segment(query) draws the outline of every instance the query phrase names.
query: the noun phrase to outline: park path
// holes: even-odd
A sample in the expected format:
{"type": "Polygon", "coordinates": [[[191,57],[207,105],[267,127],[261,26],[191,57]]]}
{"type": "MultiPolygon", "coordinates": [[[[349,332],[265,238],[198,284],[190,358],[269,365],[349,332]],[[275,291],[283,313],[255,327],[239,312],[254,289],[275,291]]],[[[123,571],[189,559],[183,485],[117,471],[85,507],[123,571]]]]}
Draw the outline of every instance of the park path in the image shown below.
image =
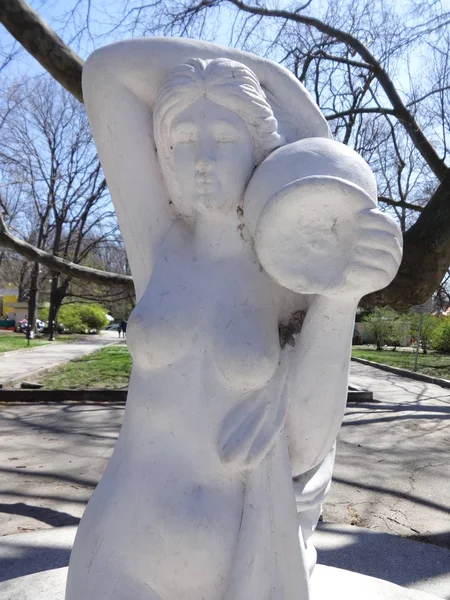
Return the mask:
{"type": "Polygon", "coordinates": [[[373,367],[351,362],[350,384],[373,391],[374,401],[348,405],[338,439],[336,464],[331,490],[326,500],[324,515],[326,521],[360,526],[408,537],[415,537],[450,549],[450,389],[389,373],[373,367]]]}
{"type": "Polygon", "coordinates": [[[118,342],[117,332],[104,331],[99,335],[86,336],[75,341],[67,342],[56,342],[47,345],[21,351],[14,351],[5,353],[0,355],[0,384],[4,385],[20,379],[25,380],[31,375],[40,370],[54,367],[58,365],[94,352],[107,345],[118,342]]]}
{"type": "MultiPolygon", "coordinates": [[[[315,537],[320,562],[382,578],[450,600],[450,390],[388,373],[369,366],[352,363],[350,382],[354,385],[374,391],[374,401],[348,405],[338,440],[336,461],[332,486],[324,505],[324,521],[315,537]],[[427,541],[424,545],[411,539],[427,541]]],[[[72,540],[62,549],[53,533],[55,527],[64,525],[76,527],[85,507],[109,460],[122,422],[124,406],[120,404],[84,404],[79,403],[23,404],[0,404],[0,579],[42,570],[43,559],[61,561],[53,566],[67,565],[72,540]],[[26,547],[24,532],[32,532],[26,547]],[[43,549],[41,533],[48,535],[43,549]]],[[[320,404],[320,382],[316,401],[320,404]]]]}

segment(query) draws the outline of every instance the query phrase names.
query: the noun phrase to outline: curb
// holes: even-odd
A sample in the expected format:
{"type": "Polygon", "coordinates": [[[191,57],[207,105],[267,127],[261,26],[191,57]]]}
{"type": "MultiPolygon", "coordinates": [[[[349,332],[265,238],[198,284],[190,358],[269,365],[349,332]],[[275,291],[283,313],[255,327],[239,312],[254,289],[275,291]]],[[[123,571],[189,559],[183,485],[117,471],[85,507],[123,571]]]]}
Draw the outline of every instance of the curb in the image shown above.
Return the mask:
{"type": "Polygon", "coordinates": [[[128,391],[128,389],[77,389],[73,390],[67,389],[63,390],[27,389],[0,389],[0,403],[54,403],[69,402],[92,403],[125,403],[128,391]]]}
{"type": "MultiPolygon", "coordinates": [[[[58,390],[38,389],[28,389],[0,388],[0,404],[5,403],[57,403],[68,402],[91,403],[125,403],[127,397],[128,389],[62,389],[58,390]]],[[[368,402],[373,402],[373,392],[351,386],[348,391],[347,403],[368,402]]]]}
{"type": "Polygon", "coordinates": [[[380,369],[390,373],[416,380],[440,386],[446,388],[450,388],[450,380],[434,377],[395,367],[356,357],[352,357],[351,360],[358,363],[380,369]]]}
{"type": "Polygon", "coordinates": [[[347,399],[347,403],[370,402],[377,402],[373,397],[373,392],[365,389],[354,386],[349,385],[348,388],[347,399]]]}

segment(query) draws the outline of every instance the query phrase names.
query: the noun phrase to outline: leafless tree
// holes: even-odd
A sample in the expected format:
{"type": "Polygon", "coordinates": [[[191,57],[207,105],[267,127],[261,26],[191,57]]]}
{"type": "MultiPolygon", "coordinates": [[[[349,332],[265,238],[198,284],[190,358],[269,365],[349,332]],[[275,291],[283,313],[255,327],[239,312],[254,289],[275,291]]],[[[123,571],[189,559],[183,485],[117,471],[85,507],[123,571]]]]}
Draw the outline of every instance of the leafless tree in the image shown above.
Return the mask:
{"type": "MultiPolygon", "coordinates": [[[[21,85],[16,91],[16,104],[12,117],[6,121],[2,129],[3,144],[0,150],[0,163],[6,176],[3,181],[4,188],[17,197],[21,215],[15,219],[15,229],[28,241],[32,241],[37,249],[50,251],[52,255],[77,264],[86,260],[95,247],[115,234],[117,225],[84,110],[78,101],[49,77],[21,85]]],[[[54,326],[60,306],[68,291],[72,277],[52,268],[48,274],[45,269],[45,277],[51,279],[49,320],[50,336],[54,335],[54,326]]],[[[36,307],[40,276],[40,265],[36,261],[31,272],[29,302],[29,321],[32,327],[36,307]]]]}
{"type": "MultiPolygon", "coordinates": [[[[113,4],[101,27],[110,35],[180,35],[216,39],[269,57],[282,63],[294,73],[312,93],[325,115],[335,136],[360,151],[377,174],[380,187],[380,203],[388,210],[394,211],[404,230],[404,258],[398,275],[389,287],[366,298],[365,304],[384,304],[404,308],[422,302],[434,292],[445,274],[450,262],[450,174],[447,164],[447,143],[449,119],[449,15],[436,0],[410,1],[398,11],[393,0],[333,0],[319,5],[313,0],[281,10],[261,1],[251,3],[235,0],[129,0],[125,3],[113,4]]],[[[0,20],[15,38],[67,89],[82,100],[80,81],[82,61],[24,0],[4,0],[0,10],[0,20]]],[[[78,0],[65,15],[66,32],[71,29],[70,40],[81,49],[86,41],[101,44],[103,39],[94,40],[91,27],[94,20],[98,32],[100,14],[94,0],[78,0]]]]}

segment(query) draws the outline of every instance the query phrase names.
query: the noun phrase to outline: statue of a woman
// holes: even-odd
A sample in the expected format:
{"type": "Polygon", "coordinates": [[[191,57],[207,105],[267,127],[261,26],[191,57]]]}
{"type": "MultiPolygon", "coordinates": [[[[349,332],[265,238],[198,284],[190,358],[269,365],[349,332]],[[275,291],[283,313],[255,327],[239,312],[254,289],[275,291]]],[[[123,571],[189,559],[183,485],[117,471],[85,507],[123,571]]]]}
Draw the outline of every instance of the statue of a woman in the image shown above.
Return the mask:
{"type": "Polygon", "coordinates": [[[303,87],[282,67],[242,52],[188,40],[154,39],[123,42],[95,52],[84,67],[83,84],[86,107],[127,248],[138,299],[128,325],[128,342],[134,361],[123,425],[111,460],[81,520],[70,563],[66,600],[308,600],[308,577],[316,559],[308,539],[317,522],[321,502],[331,478],[334,442],[344,413],[354,316],[359,297],[390,282],[398,267],[401,251],[397,226],[376,210],[376,184],[368,166],[353,151],[329,139],[327,124],[303,87]]]}

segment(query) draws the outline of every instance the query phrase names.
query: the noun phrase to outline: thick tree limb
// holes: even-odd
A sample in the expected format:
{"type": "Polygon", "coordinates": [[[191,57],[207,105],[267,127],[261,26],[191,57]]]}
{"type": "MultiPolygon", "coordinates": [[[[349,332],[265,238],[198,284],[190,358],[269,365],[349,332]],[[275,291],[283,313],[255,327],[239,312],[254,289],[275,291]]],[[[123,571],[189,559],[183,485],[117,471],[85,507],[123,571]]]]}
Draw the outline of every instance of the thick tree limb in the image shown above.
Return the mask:
{"type": "Polygon", "coordinates": [[[37,248],[26,242],[17,238],[9,232],[4,220],[0,214],[0,246],[8,248],[18,253],[31,261],[39,263],[54,271],[57,271],[74,278],[79,278],[99,285],[116,286],[122,286],[133,291],[134,289],[132,277],[103,271],[82,266],[65,260],[55,256],[37,248]]]}
{"type": "Polygon", "coordinates": [[[0,21],[16,40],[65,88],[82,102],[81,77],[83,62],[80,57],[69,48],[63,41],[46,23],[32,7],[24,0],[0,0],[0,21]]]}
{"type": "Polygon", "coordinates": [[[387,288],[365,297],[362,304],[366,306],[377,306],[388,305],[397,309],[404,310],[409,307],[423,303],[432,295],[439,286],[450,264],[450,169],[446,175],[431,199],[423,209],[420,217],[416,222],[404,235],[404,250],[403,259],[399,272],[394,280],[387,288]]]}

